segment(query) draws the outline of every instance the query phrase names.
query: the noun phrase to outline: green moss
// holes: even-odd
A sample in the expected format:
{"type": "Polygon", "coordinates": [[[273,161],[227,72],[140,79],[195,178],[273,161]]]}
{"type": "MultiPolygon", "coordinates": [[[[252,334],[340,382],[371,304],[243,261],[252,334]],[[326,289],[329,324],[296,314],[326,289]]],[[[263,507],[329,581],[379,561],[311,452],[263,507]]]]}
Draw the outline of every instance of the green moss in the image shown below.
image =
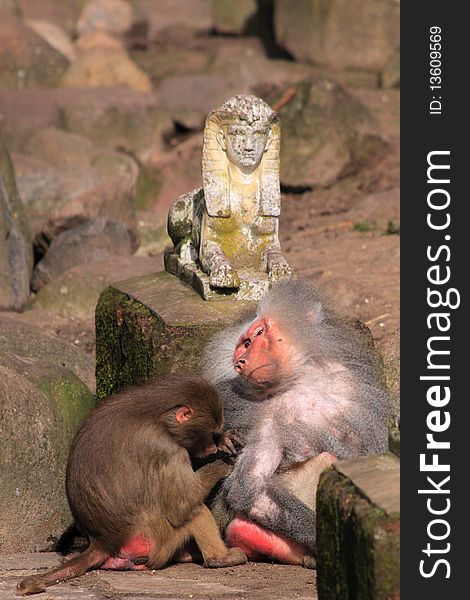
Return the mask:
{"type": "Polygon", "coordinates": [[[399,516],[386,514],[363,497],[351,481],[338,473],[335,469],[330,469],[322,474],[317,494],[317,548],[318,552],[317,579],[318,593],[320,600],[385,600],[397,597],[399,586],[399,516]]]}
{"type": "Polygon", "coordinates": [[[141,304],[131,300],[124,294],[109,286],[101,295],[96,308],[96,365],[97,399],[99,400],[125,387],[142,382],[153,375],[153,355],[156,350],[163,325],[160,320],[141,304]]]}
{"type": "Polygon", "coordinates": [[[391,220],[389,220],[387,224],[387,229],[386,227],[385,235],[399,235],[400,233],[400,224],[395,222],[391,220]]]}
{"type": "Polygon", "coordinates": [[[83,382],[71,372],[70,372],[66,374],[58,374],[54,377],[49,376],[35,380],[36,387],[48,398],[54,401],[65,423],[67,429],[70,434],[74,433],[82,421],[94,405],[94,396],[83,382]]]}
{"type": "MultiPolygon", "coordinates": [[[[195,323],[183,320],[168,325],[153,311],[124,293],[112,287],[108,287],[101,295],[96,308],[96,369],[97,399],[99,400],[126,387],[140,383],[152,377],[159,376],[178,370],[193,371],[197,370],[202,354],[204,345],[201,340],[207,340],[223,323],[216,321],[195,323]]],[[[164,285],[159,289],[164,295],[164,285]]],[[[142,286],[146,280],[142,278],[142,286]]]]}
{"type": "Polygon", "coordinates": [[[357,222],[353,224],[353,230],[356,231],[363,233],[369,232],[376,231],[377,227],[377,223],[374,221],[370,221],[366,219],[357,222]]]}

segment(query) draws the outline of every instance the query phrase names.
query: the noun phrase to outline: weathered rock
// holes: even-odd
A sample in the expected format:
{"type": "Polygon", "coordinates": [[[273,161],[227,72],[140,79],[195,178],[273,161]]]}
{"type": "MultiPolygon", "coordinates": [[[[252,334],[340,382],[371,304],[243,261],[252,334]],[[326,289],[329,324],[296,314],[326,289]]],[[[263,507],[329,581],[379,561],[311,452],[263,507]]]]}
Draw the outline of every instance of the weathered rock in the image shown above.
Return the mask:
{"type": "Polygon", "coordinates": [[[104,217],[125,223],[131,232],[135,232],[134,192],[138,171],[137,163],[123,154],[108,152],[95,155],[91,166],[78,168],[72,165],[56,167],[38,159],[22,155],[14,155],[13,160],[16,167],[18,186],[34,235],[50,227],[50,222],[58,219],[63,227],[63,220],[68,219],[72,226],[77,224],[77,219],[92,219],[104,217]]]}
{"type": "Polygon", "coordinates": [[[7,15],[11,16],[20,17],[21,13],[19,6],[16,0],[0,0],[0,16],[4,17],[3,16],[7,15]]]}
{"type": "Polygon", "coordinates": [[[141,243],[135,255],[138,256],[156,256],[162,253],[171,246],[171,241],[167,233],[167,215],[162,213],[158,214],[148,211],[138,211],[137,216],[138,230],[141,243]]]}
{"type": "Polygon", "coordinates": [[[11,152],[18,151],[37,129],[44,127],[59,125],[60,112],[54,94],[58,89],[44,89],[30,88],[22,90],[0,90],[0,123],[4,139],[11,152]],[[35,110],[30,110],[33,105],[35,110]]]}
{"type": "Polygon", "coordinates": [[[8,151],[0,136],[0,310],[10,309],[21,310],[29,297],[29,291],[33,260],[31,234],[23,206],[18,191],[15,178],[15,174],[8,151]]]}
{"type": "Polygon", "coordinates": [[[248,93],[249,89],[239,85],[227,78],[222,73],[210,74],[202,74],[176,75],[165,78],[160,85],[156,93],[161,106],[170,113],[174,121],[181,121],[181,116],[190,113],[198,115],[198,121],[202,125],[208,112],[224,102],[227,98],[235,93],[248,93]]]}
{"type": "Polygon", "coordinates": [[[160,184],[156,197],[152,202],[147,204],[147,208],[158,214],[167,216],[169,208],[174,201],[176,197],[200,186],[201,182],[202,138],[202,134],[194,134],[169,151],[155,155],[151,165],[160,184]]]}
{"type": "Polygon", "coordinates": [[[150,79],[129,57],[126,52],[108,48],[98,48],[94,47],[80,52],[74,62],[65,73],[61,81],[61,85],[73,87],[126,87],[139,91],[148,91],[152,89],[150,79]]]}
{"type": "Polygon", "coordinates": [[[126,386],[142,382],[150,377],[181,369],[188,371],[195,371],[202,356],[204,345],[200,340],[206,340],[217,330],[235,322],[246,312],[253,309],[253,303],[237,302],[206,302],[195,291],[167,273],[159,273],[115,283],[106,289],[101,296],[96,309],[97,377],[98,398],[102,398],[126,386]]]}
{"type": "MultiPolygon", "coordinates": [[[[384,153],[387,145],[379,135],[377,126],[365,106],[331,79],[321,77],[317,77],[301,83],[291,89],[280,109],[282,128],[281,157],[281,181],[285,186],[300,187],[312,187],[318,185],[329,185],[339,178],[354,173],[366,160],[375,159],[384,153]]],[[[282,96],[276,101],[281,105],[282,96]]]]}
{"type": "Polygon", "coordinates": [[[150,24],[149,37],[152,39],[158,39],[163,31],[175,26],[183,25],[196,32],[208,32],[211,26],[211,20],[208,2],[205,0],[159,0],[158,5],[158,9],[156,11],[155,0],[134,0],[133,4],[148,18],[150,24]]]}
{"type": "Polygon", "coordinates": [[[75,32],[75,26],[79,15],[81,0],[77,1],[73,0],[41,0],[39,3],[38,0],[16,0],[20,7],[23,18],[26,20],[30,19],[47,21],[55,24],[66,30],[70,36],[75,32]]]}
{"type": "Polygon", "coordinates": [[[400,49],[398,48],[391,56],[385,65],[380,75],[381,84],[383,88],[396,88],[400,87],[400,49]]]}
{"type": "Polygon", "coordinates": [[[33,290],[37,291],[59,274],[79,264],[87,264],[103,260],[110,259],[114,256],[130,256],[133,250],[132,237],[128,229],[124,224],[106,219],[101,218],[80,225],[62,232],[53,240],[44,257],[35,267],[31,284],[33,290]]]}
{"type": "Polygon", "coordinates": [[[50,165],[61,167],[73,166],[77,169],[90,166],[92,158],[96,151],[91,141],[82,136],[60,129],[49,127],[37,131],[29,139],[23,148],[23,152],[29,156],[33,156],[46,162],[50,165]]]}
{"type": "Polygon", "coordinates": [[[306,79],[312,76],[313,69],[311,65],[297,63],[293,61],[278,59],[268,59],[261,40],[256,38],[224,38],[224,43],[220,45],[211,63],[211,73],[223,75],[225,79],[235,86],[239,86],[236,93],[240,93],[244,90],[260,95],[264,98],[265,92],[269,92],[306,79]]]}
{"type": "Polygon", "coordinates": [[[16,88],[20,89],[34,85],[54,86],[59,82],[69,64],[68,60],[53,48],[28,26],[18,19],[5,15],[0,20],[0,46],[2,50],[0,54],[0,89],[16,88]]]}
{"type": "Polygon", "coordinates": [[[256,0],[237,0],[237,3],[230,0],[211,0],[211,15],[214,29],[219,32],[236,34],[245,33],[250,30],[250,24],[255,18],[258,8],[256,0]]]}
{"type": "Polygon", "coordinates": [[[97,302],[102,291],[113,282],[124,278],[156,272],[162,268],[162,257],[122,257],[115,258],[74,267],[62,273],[47,285],[42,288],[27,307],[33,309],[43,309],[62,316],[86,320],[93,319],[97,302]]]}
{"type": "Polygon", "coordinates": [[[105,145],[115,149],[122,149],[127,152],[136,154],[143,163],[153,155],[161,151],[164,137],[169,136],[175,128],[166,111],[162,109],[159,98],[154,94],[142,93],[127,89],[114,89],[77,90],[74,98],[69,97],[61,104],[61,110],[64,128],[72,132],[85,136],[99,146],[105,145]]]}
{"type": "Polygon", "coordinates": [[[32,29],[53,48],[63,56],[70,62],[74,61],[76,57],[76,51],[70,39],[65,31],[59,25],[42,20],[31,19],[26,21],[26,24],[32,29]]]}
{"type": "Polygon", "coordinates": [[[52,541],[60,536],[71,521],[64,490],[65,466],[71,438],[79,423],[94,404],[93,396],[85,385],[70,371],[36,359],[28,359],[9,353],[0,353],[0,408],[2,416],[2,434],[0,438],[0,470],[2,474],[2,485],[0,489],[0,511],[2,515],[0,526],[0,552],[25,551],[50,549],[52,541]]]}
{"type": "Polygon", "coordinates": [[[192,32],[181,26],[163,32],[156,41],[149,45],[146,51],[136,50],[130,52],[131,57],[142,70],[148,74],[155,86],[167,76],[184,75],[206,72],[214,56],[211,43],[208,48],[198,37],[193,36],[192,32]]]}
{"type": "Polygon", "coordinates": [[[388,600],[399,598],[399,592],[400,500],[399,460],[390,454],[358,458],[338,463],[321,475],[317,496],[317,583],[319,600],[352,600],[358,598],[365,598],[377,600],[388,600]]]}
{"type": "Polygon", "coordinates": [[[71,343],[57,336],[55,332],[47,332],[41,327],[24,319],[22,315],[13,315],[6,313],[0,313],[0,351],[13,353],[22,357],[49,361],[72,372],[87,385],[89,389],[93,391],[95,387],[94,366],[94,357],[71,343]]]}
{"type": "Polygon", "coordinates": [[[276,37],[278,44],[287,49],[295,58],[334,68],[355,68],[379,72],[384,66],[399,44],[399,20],[400,10],[399,3],[393,0],[280,0],[275,3],[275,23],[276,37]]]}
{"type": "Polygon", "coordinates": [[[86,3],[78,20],[76,29],[80,36],[89,32],[98,30],[116,36],[125,36],[134,41],[140,40],[144,41],[147,37],[149,26],[148,20],[135,4],[122,0],[91,0],[86,3]]]}

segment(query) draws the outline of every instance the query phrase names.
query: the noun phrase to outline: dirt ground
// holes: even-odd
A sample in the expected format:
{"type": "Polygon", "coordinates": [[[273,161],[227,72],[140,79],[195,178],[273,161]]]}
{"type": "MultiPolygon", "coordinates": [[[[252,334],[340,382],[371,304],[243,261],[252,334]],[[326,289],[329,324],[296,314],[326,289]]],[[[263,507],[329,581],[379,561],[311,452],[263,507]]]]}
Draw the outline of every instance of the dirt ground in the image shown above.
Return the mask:
{"type": "MultiPolygon", "coordinates": [[[[251,563],[239,567],[209,570],[195,564],[181,564],[171,566],[161,571],[145,572],[124,572],[94,571],[78,579],[49,588],[46,592],[33,596],[39,600],[130,600],[160,598],[175,600],[210,600],[214,599],[239,600],[272,600],[276,599],[291,600],[316,600],[315,571],[298,567],[260,563],[251,563]]],[[[16,555],[0,555],[0,599],[15,599],[15,586],[22,577],[59,565],[59,555],[55,553],[36,553],[16,555]]]]}

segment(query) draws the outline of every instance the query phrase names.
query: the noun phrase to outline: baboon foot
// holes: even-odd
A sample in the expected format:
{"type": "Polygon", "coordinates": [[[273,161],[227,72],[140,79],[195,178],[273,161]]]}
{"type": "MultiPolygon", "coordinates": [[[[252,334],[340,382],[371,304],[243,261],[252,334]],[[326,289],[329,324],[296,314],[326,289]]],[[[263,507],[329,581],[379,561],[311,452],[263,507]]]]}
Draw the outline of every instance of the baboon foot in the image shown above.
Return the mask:
{"type": "Polygon", "coordinates": [[[242,550],[236,547],[234,547],[229,549],[226,555],[220,558],[210,558],[205,560],[204,566],[208,568],[217,568],[234,566],[243,564],[247,563],[247,559],[246,555],[242,551],[242,550]]]}

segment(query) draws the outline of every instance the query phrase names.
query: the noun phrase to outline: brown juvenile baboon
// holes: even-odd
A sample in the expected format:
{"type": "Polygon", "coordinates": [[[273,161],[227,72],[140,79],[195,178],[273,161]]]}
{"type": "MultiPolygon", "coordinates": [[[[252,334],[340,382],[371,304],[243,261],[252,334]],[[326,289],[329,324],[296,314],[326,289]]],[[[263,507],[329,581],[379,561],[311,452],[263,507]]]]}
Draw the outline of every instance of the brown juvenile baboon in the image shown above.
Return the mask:
{"type": "Polygon", "coordinates": [[[66,490],[71,511],[77,526],[90,542],[88,549],[63,565],[44,574],[27,577],[18,584],[17,593],[22,596],[43,591],[48,586],[80,575],[96,567],[124,569],[161,569],[190,538],[194,538],[207,567],[224,567],[246,563],[246,556],[237,548],[227,549],[222,540],[216,523],[203,501],[213,486],[231,470],[221,459],[193,471],[190,457],[203,456],[217,452],[216,440],[223,423],[222,403],[215,389],[201,377],[173,375],[124,390],[102,401],[85,419],[75,437],[70,450],[66,478],[66,490]]]}
{"type": "Polygon", "coordinates": [[[382,383],[379,365],[369,332],[333,312],[315,287],[302,280],[288,279],[280,282],[263,296],[253,319],[217,334],[207,349],[205,375],[218,389],[224,401],[225,426],[232,431],[233,440],[243,446],[232,472],[225,480],[211,507],[220,526],[227,531],[228,544],[240,546],[250,558],[270,557],[286,563],[313,566],[316,534],[315,497],[320,473],[335,460],[386,451],[388,442],[387,425],[389,397],[382,383]]]}

